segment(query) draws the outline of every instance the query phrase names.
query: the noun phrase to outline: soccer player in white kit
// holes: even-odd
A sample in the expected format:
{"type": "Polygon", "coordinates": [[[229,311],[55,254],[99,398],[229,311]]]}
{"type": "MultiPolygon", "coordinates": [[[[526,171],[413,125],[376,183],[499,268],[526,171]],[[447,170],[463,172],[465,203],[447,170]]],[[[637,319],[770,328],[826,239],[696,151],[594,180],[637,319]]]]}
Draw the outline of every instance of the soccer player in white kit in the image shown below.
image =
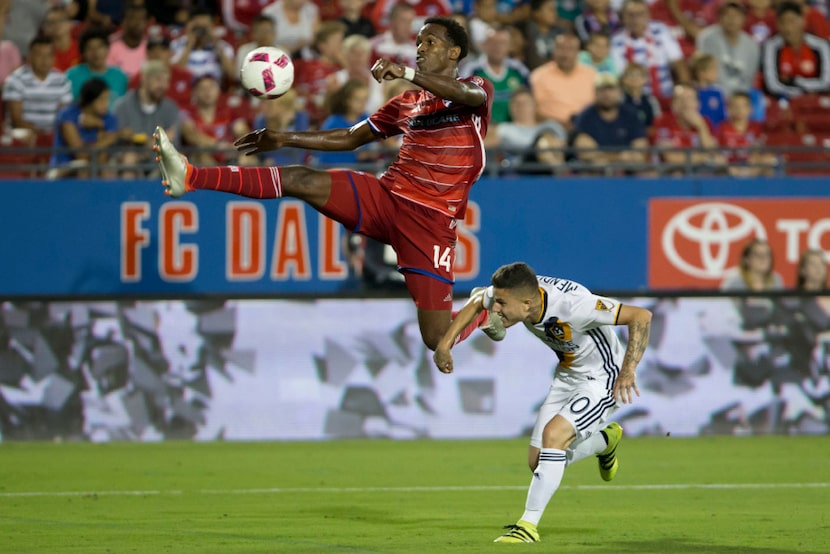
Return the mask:
{"type": "Polygon", "coordinates": [[[595,295],[582,285],[566,279],[538,276],[526,263],[514,263],[500,267],[492,276],[492,286],[474,290],[470,300],[458,314],[435,350],[434,361],[441,372],[453,372],[453,359],[450,351],[462,330],[484,310],[497,314],[506,328],[521,323],[555,352],[559,360],[550,390],[539,412],[530,442],[528,462],[533,474],[523,515],[516,524],[507,526],[508,531],[494,541],[508,543],[530,543],[540,541],[537,525],[548,503],[559,486],[566,466],[592,455],[597,455],[601,477],[608,482],[614,478],[619,464],[616,457],[616,449],[622,437],[622,429],[615,421],[606,425],[608,418],[616,411],[618,403],[627,403],[640,394],[636,384],[635,369],[647,346],[652,313],[646,309],[622,304],[616,300],[595,295]],[[610,326],[628,325],[629,343],[624,348],[610,326]]]}

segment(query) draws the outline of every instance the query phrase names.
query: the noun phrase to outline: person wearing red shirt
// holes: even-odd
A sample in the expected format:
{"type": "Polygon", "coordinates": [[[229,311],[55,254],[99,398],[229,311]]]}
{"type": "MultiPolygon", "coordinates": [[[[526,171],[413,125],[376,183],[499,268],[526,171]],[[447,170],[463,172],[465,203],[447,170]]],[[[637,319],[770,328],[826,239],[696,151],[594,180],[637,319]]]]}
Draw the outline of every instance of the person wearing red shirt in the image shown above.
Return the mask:
{"type": "Polygon", "coordinates": [[[295,61],[295,74],[294,85],[299,95],[306,100],[306,107],[313,125],[318,125],[326,118],[325,101],[329,76],[343,68],[343,42],[345,30],[345,25],[338,21],[327,21],[321,23],[314,36],[314,58],[295,61]]]}
{"type": "Polygon", "coordinates": [[[747,15],[744,29],[757,43],[761,44],[776,33],[776,16],[775,11],[772,7],[772,0],[747,0],[747,15]]]}
{"type": "MultiPolygon", "coordinates": [[[[484,139],[489,124],[494,85],[479,76],[458,79],[458,65],[468,52],[468,37],[463,27],[450,18],[429,18],[417,36],[417,70],[383,58],[376,61],[371,71],[377,81],[404,79],[418,85],[423,90],[409,90],[392,99],[365,121],[346,129],[305,132],[280,132],[262,129],[238,139],[236,147],[245,154],[261,153],[284,147],[294,147],[325,151],[347,151],[390,136],[404,135],[398,157],[381,177],[353,170],[318,170],[303,166],[198,168],[188,164],[160,128],[154,138],[165,191],[174,198],[197,189],[218,190],[255,198],[295,197],[354,232],[391,245],[398,255],[398,268],[417,307],[421,339],[433,351],[451,323],[453,272],[458,219],[464,219],[469,192],[482,173],[485,161],[484,139]]],[[[490,330],[497,341],[504,337],[504,329],[498,316],[485,312],[462,334],[467,337],[476,327],[490,330]]]]}
{"type": "Polygon", "coordinates": [[[752,177],[772,174],[776,163],[775,156],[769,153],[760,151],[766,140],[761,123],[750,119],[752,108],[751,98],[747,92],[735,92],[727,99],[727,107],[728,119],[722,122],[717,128],[715,137],[720,146],[726,149],[725,154],[728,165],[729,174],[738,177],[752,177]]]}
{"type": "MultiPolygon", "coordinates": [[[[172,53],[169,40],[162,36],[152,36],[148,38],[146,51],[147,61],[156,60],[163,61],[170,71],[170,85],[166,96],[171,99],[182,109],[187,109],[191,102],[191,88],[193,77],[190,71],[183,67],[171,63],[172,53]]],[[[140,74],[132,77],[127,87],[134,90],[139,88],[140,82],[140,74]]]]}
{"type": "Polygon", "coordinates": [[[64,72],[73,66],[81,62],[78,41],[72,34],[72,23],[63,7],[57,6],[49,9],[41,25],[41,33],[52,39],[55,49],[55,58],[54,69],[64,72]]]}
{"type": "Polygon", "coordinates": [[[656,146],[665,150],[660,155],[666,164],[680,168],[690,165],[695,166],[723,166],[723,158],[710,150],[718,146],[709,120],[700,114],[698,95],[693,87],[686,85],[676,85],[674,89],[671,105],[671,111],[660,115],[654,122],[653,131],[653,141],[656,146]]]}
{"type": "Polygon", "coordinates": [[[399,4],[406,4],[412,7],[415,14],[415,18],[412,31],[420,28],[426,18],[433,17],[450,16],[453,12],[451,2],[447,0],[378,0],[374,2],[371,10],[370,19],[376,30],[383,31],[387,29],[389,25],[390,13],[394,7],[399,4]]]}

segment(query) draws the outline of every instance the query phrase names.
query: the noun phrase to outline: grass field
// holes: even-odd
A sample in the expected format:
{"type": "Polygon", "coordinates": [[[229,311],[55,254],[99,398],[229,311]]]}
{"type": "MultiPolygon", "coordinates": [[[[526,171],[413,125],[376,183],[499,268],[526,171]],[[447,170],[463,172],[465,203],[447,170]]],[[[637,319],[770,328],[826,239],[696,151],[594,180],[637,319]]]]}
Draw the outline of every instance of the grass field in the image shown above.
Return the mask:
{"type": "Polygon", "coordinates": [[[751,553],[830,552],[830,438],[721,438],[693,439],[624,439],[620,449],[621,471],[611,484],[600,481],[593,458],[570,467],[541,524],[542,542],[535,545],[493,545],[502,525],[514,522],[522,512],[529,476],[525,441],[355,441],[307,443],[247,443],[78,444],[0,443],[0,553],[97,552],[292,553],[345,552],[479,553],[508,549],[566,553],[751,553]]]}

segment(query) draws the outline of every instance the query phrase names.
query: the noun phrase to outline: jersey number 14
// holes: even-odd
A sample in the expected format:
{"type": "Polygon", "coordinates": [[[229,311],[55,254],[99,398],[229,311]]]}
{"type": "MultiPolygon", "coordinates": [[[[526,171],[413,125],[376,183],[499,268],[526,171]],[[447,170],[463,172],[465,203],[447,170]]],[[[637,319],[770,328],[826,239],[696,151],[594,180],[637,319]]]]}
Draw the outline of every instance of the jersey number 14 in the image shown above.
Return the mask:
{"type": "Polygon", "coordinates": [[[437,269],[444,268],[448,274],[451,270],[452,249],[449,247],[445,247],[442,252],[440,245],[433,245],[433,255],[434,267],[437,269]]]}

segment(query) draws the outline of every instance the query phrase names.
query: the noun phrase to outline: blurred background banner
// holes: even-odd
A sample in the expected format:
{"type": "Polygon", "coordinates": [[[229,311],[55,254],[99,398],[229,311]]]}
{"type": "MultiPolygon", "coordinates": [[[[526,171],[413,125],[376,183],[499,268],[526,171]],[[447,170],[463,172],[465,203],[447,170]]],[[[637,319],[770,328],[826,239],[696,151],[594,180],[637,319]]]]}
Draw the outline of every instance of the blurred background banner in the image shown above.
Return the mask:
{"type": "MultiPolygon", "coordinates": [[[[297,201],[260,202],[216,193],[198,193],[173,202],[165,198],[157,181],[97,181],[10,181],[0,208],[0,257],[8,264],[0,274],[0,296],[41,295],[185,295],[334,294],[359,288],[358,279],[350,272],[343,229],[297,201]]],[[[525,260],[540,274],[566,275],[596,290],[637,291],[652,288],[712,288],[724,268],[733,265],[741,245],[755,234],[766,233],[786,284],[793,281],[794,253],[813,246],[830,253],[830,200],[824,178],[698,179],[483,178],[475,185],[464,225],[460,226],[455,276],[460,291],[487,281],[491,272],[506,261],[525,260]]]]}
{"type": "MultiPolygon", "coordinates": [[[[120,440],[154,441],[176,438],[203,440],[308,440],[359,437],[430,438],[486,438],[527,436],[550,383],[557,357],[522,327],[511,329],[503,342],[493,343],[480,332],[454,349],[456,371],[448,376],[437,372],[419,336],[414,305],[408,299],[246,300],[191,301],[5,302],[0,308],[0,430],[3,439],[120,440]]],[[[629,435],[788,434],[826,434],[830,428],[830,297],[690,297],[624,298],[654,311],[651,343],[637,372],[641,396],[615,414],[629,435]]]]}

